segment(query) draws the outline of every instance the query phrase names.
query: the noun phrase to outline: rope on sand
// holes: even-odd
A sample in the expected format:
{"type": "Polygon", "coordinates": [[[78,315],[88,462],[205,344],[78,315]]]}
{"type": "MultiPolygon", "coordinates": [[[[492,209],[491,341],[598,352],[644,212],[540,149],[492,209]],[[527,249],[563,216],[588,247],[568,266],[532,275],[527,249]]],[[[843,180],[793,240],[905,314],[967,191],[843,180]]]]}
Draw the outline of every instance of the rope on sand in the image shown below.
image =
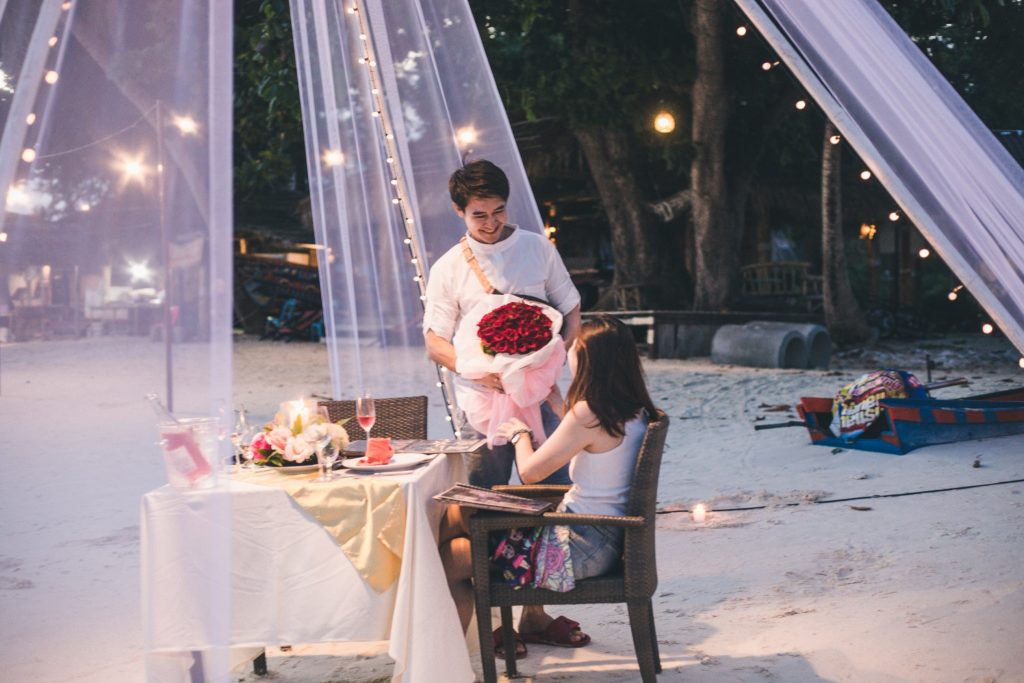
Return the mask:
{"type": "MultiPolygon", "coordinates": [[[[707,512],[721,512],[746,511],[766,509],[770,507],[792,507],[804,505],[808,502],[815,504],[821,504],[836,503],[901,497],[955,491],[994,486],[1019,483],[1024,483],[1024,478],[986,483],[925,490],[851,497],[808,501],[802,502],[789,502],[780,504],[708,509],[707,512]]],[[[656,514],[691,513],[691,509],[678,509],[666,510],[656,510],[656,514]]]]}

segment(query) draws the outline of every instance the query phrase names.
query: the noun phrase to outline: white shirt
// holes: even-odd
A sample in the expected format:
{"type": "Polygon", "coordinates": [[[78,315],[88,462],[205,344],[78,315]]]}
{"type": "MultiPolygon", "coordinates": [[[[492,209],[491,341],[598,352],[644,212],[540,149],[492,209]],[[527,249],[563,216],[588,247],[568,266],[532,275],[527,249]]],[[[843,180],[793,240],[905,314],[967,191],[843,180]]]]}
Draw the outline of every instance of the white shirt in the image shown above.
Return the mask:
{"type": "Polygon", "coordinates": [[[640,415],[624,425],[625,434],[621,444],[609,450],[595,453],[584,450],[571,459],[568,472],[574,484],[565,495],[561,505],[577,513],[619,516],[624,514],[637,458],[647,427],[646,411],[641,411],[640,415]]]}
{"type": "MultiPolygon", "coordinates": [[[[503,294],[527,295],[545,300],[565,315],[580,304],[580,297],[554,245],[543,235],[521,230],[515,225],[507,224],[514,231],[510,236],[494,244],[486,244],[469,237],[467,241],[481,268],[493,287],[503,294]]],[[[463,316],[477,304],[486,294],[476,275],[465,259],[461,243],[457,243],[438,259],[430,269],[426,291],[426,301],[423,327],[424,333],[429,330],[445,340],[451,340],[463,316]]]]}

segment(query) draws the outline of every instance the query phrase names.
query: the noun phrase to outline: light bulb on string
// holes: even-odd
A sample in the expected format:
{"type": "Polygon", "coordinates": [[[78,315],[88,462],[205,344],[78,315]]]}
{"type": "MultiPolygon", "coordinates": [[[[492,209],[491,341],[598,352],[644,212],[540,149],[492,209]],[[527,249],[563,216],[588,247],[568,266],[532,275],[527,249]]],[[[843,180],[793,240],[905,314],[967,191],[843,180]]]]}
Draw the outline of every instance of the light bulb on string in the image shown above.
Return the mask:
{"type": "Polygon", "coordinates": [[[474,126],[470,125],[457,129],[455,135],[455,141],[460,146],[468,146],[476,143],[479,137],[477,129],[474,126]]]}
{"type": "Polygon", "coordinates": [[[897,211],[893,211],[889,213],[888,217],[890,221],[894,222],[899,220],[900,218],[900,213],[897,211]]]}
{"type": "Polygon", "coordinates": [[[918,253],[918,256],[923,259],[925,259],[929,257],[931,253],[929,249],[925,248],[921,248],[918,253]]]}
{"type": "Polygon", "coordinates": [[[859,175],[861,179],[862,180],[866,181],[871,179],[872,175],[870,171],[868,170],[863,170],[859,175]]]}
{"type": "Polygon", "coordinates": [[[332,167],[341,166],[344,162],[344,155],[340,150],[334,149],[328,149],[323,154],[322,158],[325,166],[332,167]]]}
{"type": "Polygon", "coordinates": [[[986,323],[982,325],[982,332],[987,335],[992,333],[994,331],[994,327],[991,323],[986,323]]]}
{"type": "Polygon", "coordinates": [[[959,285],[955,287],[948,293],[947,298],[951,301],[956,301],[958,297],[958,293],[963,287],[963,285],[959,285]]]}
{"type": "Polygon", "coordinates": [[[53,70],[46,71],[44,78],[45,82],[51,85],[55,84],[59,79],[59,75],[57,71],[53,70]]]}
{"type": "Polygon", "coordinates": [[[798,110],[803,110],[805,109],[807,105],[806,101],[801,99],[802,100],[798,100],[795,104],[795,108],[798,110]]]}
{"type": "Polygon", "coordinates": [[[48,40],[48,44],[51,48],[52,47],[56,46],[59,41],[58,37],[57,36],[53,36],[48,40]]]}
{"type": "Polygon", "coordinates": [[[829,139],[830,144],[834,145],[839,144],[841,140],[841,136],[839,135],[832,135],[829,139]]]}
{"type": "Polygon", "coordinates": [[[26,117],[26,123],[29,127],[30,126],[34,124],[36,120],[36,115],[33,113],[29,113],[26,117]]]}
{"type": "Polygon", "coordinates": [[[199,127],[197,122],[191,116],[177,115],[172,118],[172,124],[184,135],[193,135],[197,133],[199,127]]]}
{"type": "Polygon", "coordinates": [[[746,26],[742,25],[736,28],[736,35],[740,37],[744,37],[747,34],[748,30],[746,26]]]}
{"type": "Polygon", "coordinates": [[[35,160],[37,155],[35,150],[32,148],[27,148],[22,151],[21,158],[25,163],[31,163],[35,160]]]}
{"type": "Polygon", "coordinates": [[[412,241],[410,238],[406,238],[403,240],[405,245],[410,245],[412,241]]]}
{"type": "Polygon", "coordinates": [[[1024,369],[1024,357],[1022,357],[1018,362],[1019,367],[1023,369],[1024,369]]]}

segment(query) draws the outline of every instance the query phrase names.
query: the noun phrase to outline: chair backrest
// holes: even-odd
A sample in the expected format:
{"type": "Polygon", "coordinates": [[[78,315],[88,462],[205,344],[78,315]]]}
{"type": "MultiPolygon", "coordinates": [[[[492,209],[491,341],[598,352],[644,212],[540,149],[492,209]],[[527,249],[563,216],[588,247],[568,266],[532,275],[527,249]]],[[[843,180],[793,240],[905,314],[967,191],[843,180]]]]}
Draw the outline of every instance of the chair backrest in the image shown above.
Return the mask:
{"type": "Polygon", "coordinates": [[[627,597],[651,597],[657,585],[657,574],[655,558],[656,505],[660,467],[670,419],[663,411],[659,410],[656,418],[649,423],[637,458],[626,511],[627,515],[644,517],[648,522],[642,527],[625,529],[623,564],[627,597]]]}
{"type": "MultiPolygon", "coordinates": [[[[412,396],[409,397],[375,398],[376,421],[369,435],[375,437],[387,437],[399,439],[427,439],[427,420],[428,400],[426,396],[412,396]]],[[[322,406],[327,406],[331,421],[351,419],[345,426],[352,440],[363,438],[364,434],[355,419],[357,403],[353,400],[327,400],[317,402],[322,406]]]]}

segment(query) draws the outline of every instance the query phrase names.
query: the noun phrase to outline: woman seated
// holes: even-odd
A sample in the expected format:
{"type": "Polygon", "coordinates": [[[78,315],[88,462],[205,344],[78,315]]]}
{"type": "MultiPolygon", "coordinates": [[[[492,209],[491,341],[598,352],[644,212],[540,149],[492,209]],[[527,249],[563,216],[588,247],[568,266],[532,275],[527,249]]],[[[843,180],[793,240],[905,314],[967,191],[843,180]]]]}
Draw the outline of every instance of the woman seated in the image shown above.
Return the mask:
{"type": "MultiPolygon", "coordinates": [[[[572,379],[564,405],[556,386],[549,401],[562,418],[561,424],[541,446],[535,449],[530,428],[515,418],[499,427],[498,436],[514,443],[518,475],[524,484],[537,483],[567,463],[573,483],[557,510],[585,514],[624,515],[635,464],[648,422],[656,413],[646,387],[639,357],[630,329],[614,317],[600,316],[585,322],[567,356],[572,379]]],[[[562,526],[512,530],[491,536],[491,558],[512,585],[531,584],[553,590],[571,590],[575,581],[608,572],[622,555],[624,533],[622,527],[562,526]]],[[[463,516],[472,511],[451,505],[441,531],[441,556],[464,631],[468,626],[473,611],[472,568],[468,528],[463,516]]],[[[539,606],[524,606],[519,625],[519,639],[579,648],[591,640],[575,623],[562,617],[554,620],[539,606]],[[554,635],[568,629],[568,637],[554,635]]],[[[517,642],[517,657],[526,656],[526,646],[517,642]]]]}

